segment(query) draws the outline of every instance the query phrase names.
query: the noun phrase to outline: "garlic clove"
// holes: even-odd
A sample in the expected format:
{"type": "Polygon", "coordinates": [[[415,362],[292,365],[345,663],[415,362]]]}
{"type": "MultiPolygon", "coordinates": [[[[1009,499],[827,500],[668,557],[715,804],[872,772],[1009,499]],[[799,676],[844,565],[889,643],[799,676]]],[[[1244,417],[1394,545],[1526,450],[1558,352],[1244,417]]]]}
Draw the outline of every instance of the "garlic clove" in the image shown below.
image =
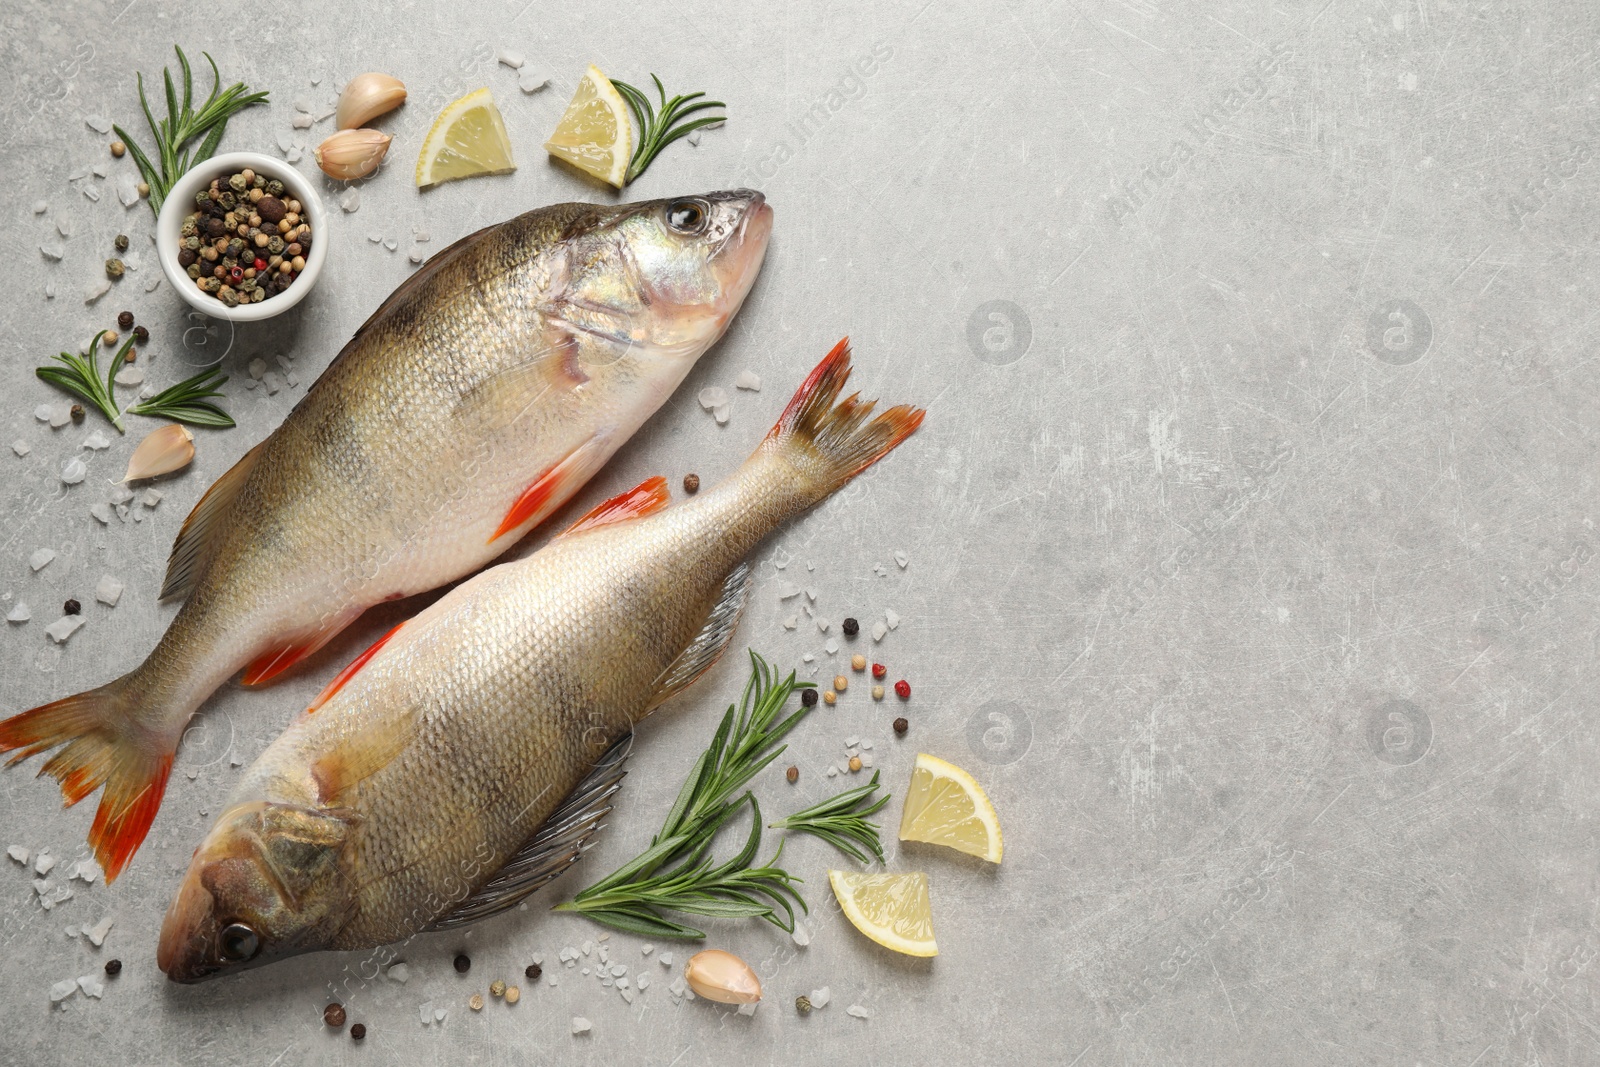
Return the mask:
{"type": "Polygon", "coordinates": [[[754,970],[739,957],[723,950],[711,949],[702,951],[689,958],[685,965],[685,978],[696,995],[718,1003],[743,1004],[759,1002],[762,995],[760,983],[754,970]]]}
{"type": "Polygon", "coordinates": [[[330,177],[347,181],[366,177],[375,171],[385,156],[392,139],[389,135],[370,129],[349,129],[334,133],[313,151],[319,167],[330,177]]]}
{"type": "Polygon", "coordinates": [[[143,439],[132,454],[123,482],[146,479],[180,470],[191,462],[195,453],[192,434],[184,425],[173,423],[155,430],[143,439]]]}
{"type": "Polygon", "coordinates": [[[387,113],[404,103],[407,93],[403,83],[389,75],[373,72],[358,75],[347,84],[340,96],[336,114],[337,127],[341,130],[354,129],[363,126],[372,119],[387,113]]]}

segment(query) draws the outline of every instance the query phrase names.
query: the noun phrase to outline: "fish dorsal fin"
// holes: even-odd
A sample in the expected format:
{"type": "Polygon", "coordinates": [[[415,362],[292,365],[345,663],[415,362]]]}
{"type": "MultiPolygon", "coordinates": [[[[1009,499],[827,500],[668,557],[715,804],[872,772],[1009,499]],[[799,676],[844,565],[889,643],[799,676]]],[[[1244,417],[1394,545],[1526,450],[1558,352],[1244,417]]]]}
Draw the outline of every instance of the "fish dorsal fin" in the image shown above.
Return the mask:
{"type": "Polygon", "coordinates": [[[701,629],[693,640],[656,679],[652,696],[645,710],[646,714],[689,686],[718,660],[731,642],[748,599],[752,578],[751,568],[748,561],[740,564],[725,578],[721,594],[701,629]]]}
{"type": "Polygon", "coordinates": [[[644,517],[665,509],[671,503],[664,476],[654,476],[632,489],[604,501],[592,509],[559,536],[566,537],[602,526],[644,517]]]}
{"type": "MultiPolygon", "coordinates": [[[[447,265],[460,258],[491,232],[504,224],[491,224],[460,238],[431,257],[388,296],[353,335],[353,340],[392,308],[412,300],[419,289],[425,286],[447,265]]],[[[463,288],[477,283],[477,279],[466,279],[462,284],[463,288]]]]}
{"type": "Polygon", "coordinates": [[[608,750],[586,776],[514,856],[500,870],[449,913],[427,926],[428,931],[451,929],[474,923],[512,908],[570,867],[589,846],[592,838],[604,825],[600,820],[611,810],[611,800],[626,773],[623,767],[632,745],[631,733],[608,750]]]}
{"type": "Polygon", "coordinates": [[[250,449],[204,493],[182,525],[170,553],[164,582],[159,597],[161,601],[186,597],[192,590],[212,555],[216,539],[228,526],[227,514],[260,457],[265,441],[250,449]]]}

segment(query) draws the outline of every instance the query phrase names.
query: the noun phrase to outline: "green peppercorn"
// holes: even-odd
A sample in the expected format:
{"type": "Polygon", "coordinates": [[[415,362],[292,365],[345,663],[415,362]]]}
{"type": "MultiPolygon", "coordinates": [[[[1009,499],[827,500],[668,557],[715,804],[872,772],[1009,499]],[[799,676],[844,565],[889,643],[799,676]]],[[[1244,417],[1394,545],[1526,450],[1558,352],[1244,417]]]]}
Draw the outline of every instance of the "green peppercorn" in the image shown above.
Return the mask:
{"type": "Polygon", "coordinates": [[[285,190],[285,185],[279,180],[273,179],[268,181],[265,187],[266,193],[275,197],[281,196],[285,190]]]}
{"type": "Polygon", "coordinates": [[[105,262],[105,271],[107,276],[112,279],[119,279],[125,274],[125,266],[121,260],[113,257],[105,262]]]}
{"type": "Polygon", "coordinates": [[[274,235],[269,238],[267,246],[269,253],[276,256],[282,254],[286,247],[286,243],[281,236],[274,235]]]}
{"type": "Polygon", "coordinates": [[[809,1014],[813,1009],[813,1005],[808,996],[801,995],[796,998],[795,1004],[797,1012],[803,1016],[809,1014]]]}
{"type": "Polygon", "coordinates": [[[231,190],[237,193],[242,193],[247,189],[248,183],[242,174],[234,174],[228,180],[228,184],[231,190]]]}
{"type": "Polygon", "coordinates": [[[130,242],[126,234],[118,234],[114,240],[114,246],[118,252],[124,252],[128,250],[130,242]]]}
{"type": "Polygon", "coordinates": [[[194,215],[185,219],[180,229],[180,236],[184,238],[194,237],[198,232],[194,215]]]}

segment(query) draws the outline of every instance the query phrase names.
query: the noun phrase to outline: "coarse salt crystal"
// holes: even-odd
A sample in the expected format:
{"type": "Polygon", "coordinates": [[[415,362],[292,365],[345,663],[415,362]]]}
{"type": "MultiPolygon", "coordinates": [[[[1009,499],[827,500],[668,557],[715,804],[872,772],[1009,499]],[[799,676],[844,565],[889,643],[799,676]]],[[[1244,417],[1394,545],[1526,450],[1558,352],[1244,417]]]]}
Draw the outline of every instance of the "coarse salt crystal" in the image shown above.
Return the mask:
{"type": "Polygon", "coordinates": [[[36,214],[44,214],[48,209],[48,203],[44,200],[41,199],[34,202],[33,207],[33,212],[36,214]]]}
{"type": "Polygon", "coordinates": [[[761,385],[761,378],[753,372],[747,369],[738,376],[734,383],[736,388],[749,391],[760,391],[761,385]]]}
{"type": "Polygon", "coordinates": [[[448,1009],[444,1008],[436,1008],[434,1012],[434,1019],[437,1024],[442,1024],[446,1017],[448,1009]]]}
{"type": "Polygon", "coordinates": [[[26,866],[28,862],[30,853],[26,847],[18,845],[13,845],[8,848],[7,854],[10,858],[22,865],[26,866]]]}
{"type": "Polygon", "coordinates": [[[790,616],[783,621],[784,628],[788,630],[793,630],[797,628],[798,622],[798,616],[790,616]]]}
{"type": "Polygon", "coordinates": [[[294,129],[307,129],[311,127],[315,121],[311,115],[303,112],[295,115],[290,123],[294,129]]]}
{"type": "Polygon", "coordinates": [[[673,953],[669,951],[663,953],[658,957],[658,961],[665,967],[671,967],[673,963],[673,953]]]}
{"type": "Polygon", "coordinates": [[[52,409],[49,422],[52,429],[58,429],[66,425],[70,420],[70,403],[63,402],[52,409]]]}
{"type": "Polygon", "coordinates": [[[120,484],[112,489],[110,496],[110,502],[114,504],[124,504],[131,500],[134,495],[133,491],[126,486],[120,484]]]}
{"type": "Polygon", "coordinates": [[[70,878],[93,884],[101,872],[98,864],[93,858],[87,858],[78,861],[70,878]]]}
{"type": "Polygon", "coordinates": [[[60,473],[60,479],[64,484],[73,485],[81,483],[87,475],[87,466],[82,459],[74,456],[63,462],[60,473]]]}
{"type": "Polygon", "coordinates": [[[818,592],[815,587],[810,587],[805,590],[807,598],[812,602],[816,601],[818,596],[818,592]]]}
{"type": "Polygon", "coordinates": [[[152,488],[144,491],[140,498],[140,502],[147,508],[153,508],[157,506],[163,498],[163,494],[159,491],[152,488]]]}
{"type": "Polygon", "coordinates": [[[874,742],[868,739],[863,739],[860,743],[860,747],[864,750],[871,750],[874,746],[874,742]]]}
{"type": "Polygon", "coordinates": [[[100,279],[86,290],[84,301],[85,305],[92,305],[109,291],[111,284],[108,279],[100,279]]]}
{"type": "Polygon", "coordinates": [[[547,86],[550,80],[549,75],[532,67],[524,66],[519,72],[519,88],[526,93],[532,93],[541,90],[547,86]]]}
{"type": "Polygon", "coordinates": [[[520,52],[502,48],[497,53],[497,62],[513,69],[520,69],[525,63],[525,56],[520,52]]]}
{"type": "Polygon", "coordinates": [[[94,165],[92,171],[95,176],[103,179],[107,177],[110,173],[108,164],[102,162],[94,165]]]}
{"type": "Polygon", "coordinates": [[[903,550],[894,552],[894,558],[897,564],[901,569],[905,569],[908,565],[909,559],[908,554],[903,550]]]}
{"type": "Polygon", "coordinates": [[[247,366],[247,370],[251,378],[258,380],[267,372],[268,364],[262,359],[258,357],[252,359],[247,366]]]}
{"type": "Polygon", "coordinates": [[[50,988],[49,995],[52,1003],[58,1003],[77,992],[79,987],[76,979],[64,979],[53,984],[50,988]]]}
{"type": "Polygon", "coordinates": [[[95,926],[87,931],[87,936],[93,945],[97,947],[101,946],[115,922],[114,916],[106,915],[95,926]]]}
{"type": "Polygon", "coordinates": [[[409,969],[407,964],[403,962],[397,962],[387,968],[386,973],[387,977],[396,982],[403,984],[407,982],[409,978],[409,969]]]}
{"type": "Polygon", "coordinates": [[[426,1026],[430,1024],[433,1020],[433,1003],[430,1001],[422,1003],[419,1007],[419,1016],[421,1025],[426,1026]]]}
{"type": "Polygon", "coordinates": [[[805,923],[797,921],[793,932],[791,936],[795,944],[802,947],[808,946],[811,941],[811,933],[805,923]]]}
{"type": "Polygon", "coordinates": [[[65,248],[62,242],[55,238],[40,244],[40,252],[47,260],[58,261],[64,257],[65,248]]]}
{"type": "Polygon", "coordinates": [[[413,238],[418,242],[428,242],[431,238],[431,233],[428,227],[421,225],[413,225],[413,238]]]}
{"type": "Polygon", "coordinates": [[[582,946],[581,950],[583,955],[588,956],[594,951],[595,945],[594,941],[585,941],[582,946]]]}
{"type": "Polygon", "coordinates": [[[894,610],[890,609],[885,611],[885,621],[889,629],[893,630],[897,629],[902,619],[894,610]]]}
{"type": "Polygon", "coordinates": [[[84,441],[81,447],[96,451],[107,449],[111,443],[108,437],[101,430],[94,430],[84,441]]]}
{"type": "Polygon", "coordinates": [[[268,371],[263,377],[261,383],[268,395],[275,395],[283,386],[282,378],[275,372],[268,371]]]}
{"type": "Polygon", "coordinates": [[[871,753],[863,752],[860,757],[863,768],[870,769],[874,766],[874,758],[871,753]]]}
{"type": "Polygon", "coordinates": [[[710,411],[729,404],[731,399],[725,389],[715,386],[710,386],[701,390],[698,396],[698,401],[703,409],[710,411]]]}
{"type": "Polygon", "coordinates": [[[850,736],[845,739],[844,744],[846,748],[856,748],[860,743],[860,738],[857,736],[850,736]]]}
{"type": "Polygon", "coordinates": [[[25,457],[31,452],[31,446],[20,438],[12,443],[12,449],[18,457],[25,457]]]}
{"type": "Polygon", "coordinates": [[[412,264],[420,264],[425,260],[425,255],[423,251],[419,249],[413,249],[409,255],[409,259],[412,264]]]}
{"type": "Polygon", "coordinates": [[[649,956],[653,951],[655,946],[651,943],[647,943],[642,945],[640,950],[642,955],[649,956]]]}
{"type": "Polygon", "coordinates": [[[647,989],[650,984],[650,977],[646,974],[640,974],[636,980],[637,987],[641,992],[647,989]]]}
{"type": "Polygon", "coordinates": [[[588,1033],[592,1030],[592,1025],[589,1019],[581,1016],[573,1016],[571,1022],[571,1033],[575,1035],[588,1033]]]}
{"type": "Polygon", "coordinates": [[[80,614],[63,616],[46,628],[46,633],[56,644],[63,644],[87,622],[86,618],[80,614]]]}
{"type": "Polygon", "coordinates": [[[388,251],[393,252],[397,250],[398,246],[398,240],[389,236],[382,241],[383,245],[388,251]]]}
{"type": "Polygon", "coordinates": [[[830,987],[826,986],[812,990],[808,998],[811,1002],[814,1009],[818,1009],[826,1007],[831,998],[831,992],[830,987]]]}
{"type": "Polygon", "coordinates": [[[85,121],[88,126],[97,133],[104,134],[109,132],[112,128],[112,124],[109,120],[98,114],[94,114],[85,117],[85,121]]]}
{"type": "Polygon", "coordinates": [[[839,772],[837,767],[831,765],[827,768],[826,777],[832,778],[837,776],[839,772]]]}
{"type": "Polygon", "coordinates": [[[95,591],[96,600],[108,606],[116,607],[125,587],[123,582],[109,575],[103,575],[98,581],[95,591]]]}
{"type": "Polygon", "coordinates": [[[886,635],[888,631],[888,626],[881,620],[874,624],[872,632],[872,637],[875,642],[880,642],[886,635]]]}
{"type": "Polygon", "coordinates": [[[23,602],[18,602],[11,610],[6,617],[7,621],[11,623],[25,623],[31,620],[31,610],[23,602]]]}
{"type": "Polygon", "coordinates": [[[780,600],[787,600],[799,595],[802,591],[799,587],[789,583],[785,583],[779,586],[778,595],[780,600]]]}
{"type": "Polygon", "coordinates": [[[872,1014],[868,1009],[858,1004],[853,1004],[846,1009],[847,1014],[863,1020],[870,1019],[872,1014]]]}
{"type": "Polygon", "coordinates": [[[117,195],[119,200],[125,208],[131,207],[141,199],[137,189],[137,184],[131,175],[125,175],[117,182],[117,195]]]}
{"type": "Polygon", "coordinates": [[[82,191],[84,196],[92,202],[97,202],[101,197],[99,190],[91,186],[85,186],[82,191]]]}
{"type": "Polygon", "coordinates": [[[716,422],[720,425],[725,425],[729,420],[731,413],[731,406],[727,404],[722,404],[713,409],[713,415],[716,422]]]}
{"type": "Polygon", "coordinates": [[[55,903],[62,903],[72,898],[75,892],[68,886],[63,885],[56,888],[52,898],[55,903]]]}
{"type": "Polygon", "coordinates": [[[737,1010],[737,1014],[747,1017],[754,1015],[757,1008],[758,1004],[754,1002],[740,1004],[737,1010]]]}
{"type": "Polygon", "coordinates": [[[353,213],[359,209],[361,202],[360,189],[349,188],[340,197],[340,207],[347,213],[353,213]]]}
{"type": "Polygon", "coordinates": [[[29,566],[34,572],[38,572],[55,559],[56,555],[55,551],[48,548],[40,548],[29,557],[29,566]]]}
{"type": "Polygon", "coordinates": [[[687,137],[688,142],[693,146],[698,147],[701,142],[701,129],[694,129],[687,137]]]}
{"type": "Polygon", "coordinates": [[[92,974],[79,977],[76,982],[86,996],[97,999],[102,997],[105,987],[104,980],[92,974]]]}
{"type": "Polygon", "coordinates": [[[49,422],[52,416],[52,406],[48,404],[40,404],[34,410],[35,419],[41,422],[49,422]]]}

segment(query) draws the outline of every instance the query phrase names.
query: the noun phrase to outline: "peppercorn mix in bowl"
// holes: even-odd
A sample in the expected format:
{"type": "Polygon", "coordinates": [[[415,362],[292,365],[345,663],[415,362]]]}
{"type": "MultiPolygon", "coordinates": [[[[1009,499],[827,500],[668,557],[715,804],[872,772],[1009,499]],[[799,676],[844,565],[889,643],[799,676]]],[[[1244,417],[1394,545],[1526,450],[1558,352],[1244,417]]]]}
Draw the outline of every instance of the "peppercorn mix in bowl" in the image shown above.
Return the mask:
{"type": "Polygon", "coordinates": [[[292,308],[312,289],[326,257],[327,215],[313,186],[287,163],[257,153],[239,152],[218,156],[199,164],[175,182],[163,205],[157,224],[157,250],[166,278],[192,307],[210,316],[236,321],[260,321],[292,308]]]}

